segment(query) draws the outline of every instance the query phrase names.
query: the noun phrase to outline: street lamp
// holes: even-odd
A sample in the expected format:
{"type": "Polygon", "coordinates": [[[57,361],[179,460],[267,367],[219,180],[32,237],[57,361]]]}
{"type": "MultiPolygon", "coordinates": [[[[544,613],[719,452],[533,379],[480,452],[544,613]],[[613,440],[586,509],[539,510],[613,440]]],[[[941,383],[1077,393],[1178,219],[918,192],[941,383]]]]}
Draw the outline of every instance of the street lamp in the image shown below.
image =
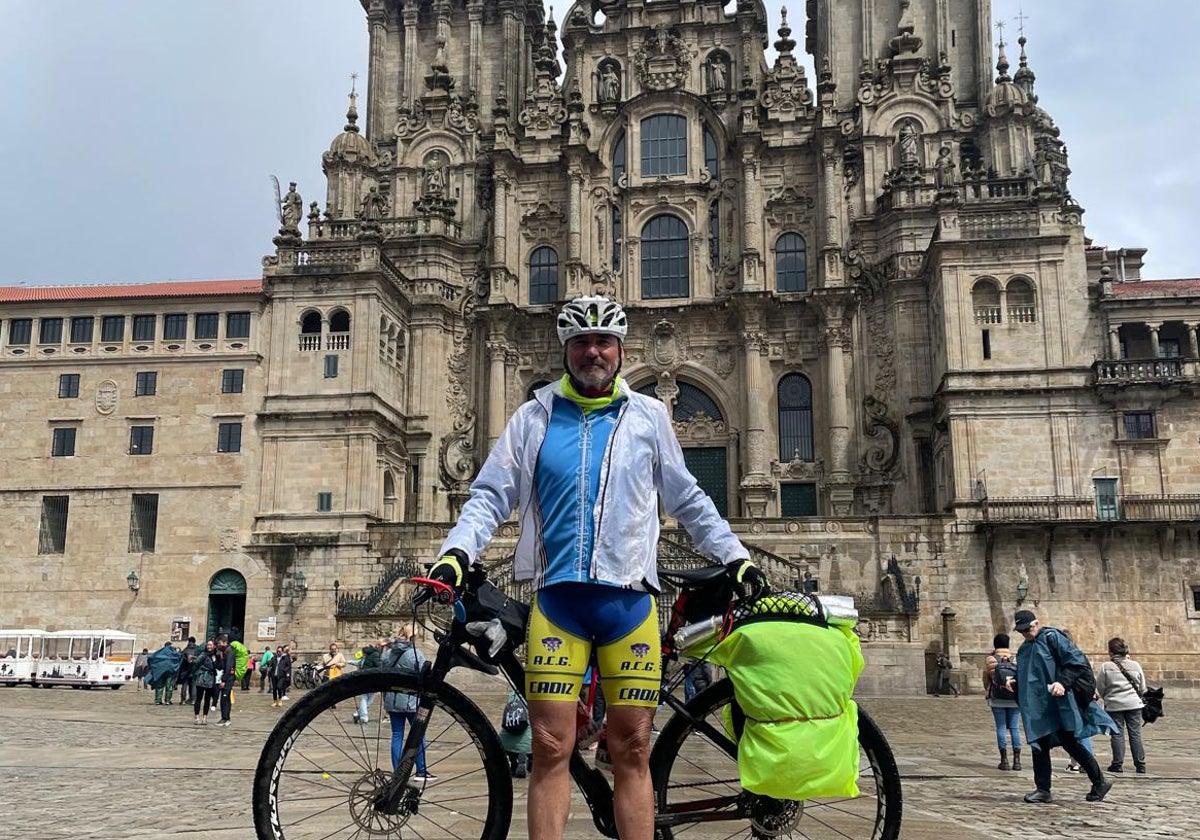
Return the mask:
{"type": "Polygon", "coordinates": [[[137,593],[140,588],[140,579],[135,569],[129,573],[126,577],[127,586],[131,592],[137,593]]]}
{"type": "Polygon", "coordinates": [[[1029,585],[1026,577],[1021,577],[1017,585],[1017,592],[1018,596],[1016,604],[1019,606],[1023,604],[1029,592],[1029,585]]]}
{"type": "Polygon", "coordinates": [[[293,590],[302,595],[307,593],[308,586],[305,574],[301,571],[295,571],[292,577],[293,590]]]}

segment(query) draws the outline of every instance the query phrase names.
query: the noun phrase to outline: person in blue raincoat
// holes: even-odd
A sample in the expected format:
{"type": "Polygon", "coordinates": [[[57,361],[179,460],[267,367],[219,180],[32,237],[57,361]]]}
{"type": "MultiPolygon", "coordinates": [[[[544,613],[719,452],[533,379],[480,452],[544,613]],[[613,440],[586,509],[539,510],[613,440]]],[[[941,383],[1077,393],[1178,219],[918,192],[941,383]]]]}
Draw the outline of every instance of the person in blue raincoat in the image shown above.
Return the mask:
{"type": "Polygon", "coordinates": [[[1085,798],[1092,802],[1101,801],[1113,785],[1103,775],[1095,758],[1081,741],[1095,735],[1116,730],[1115,723],[1094,700],[1095,685],[1089,661],[1063,632],[1055,628],[1042,627],[1033,611],[1021,610],[1015,613],[1015,630],[1025,638],[1017,657],[1017,677],[1008,679],[1009,688],[1016,692],[1027,740],[1032,749],[1033,769],[1036,789],[1023,797],[1027,803],[1051,802],[1051,748],[1061,746],[1087,773],[1092,786],[1085,798]]]}
{"type": "Polygon", "coordinates": [[[184,655],[168,641],[163,646],[148,657],[147,665],[150,677],[150,684],[155,688],[155,705],[171,705],[177,677],[184,655]]]}

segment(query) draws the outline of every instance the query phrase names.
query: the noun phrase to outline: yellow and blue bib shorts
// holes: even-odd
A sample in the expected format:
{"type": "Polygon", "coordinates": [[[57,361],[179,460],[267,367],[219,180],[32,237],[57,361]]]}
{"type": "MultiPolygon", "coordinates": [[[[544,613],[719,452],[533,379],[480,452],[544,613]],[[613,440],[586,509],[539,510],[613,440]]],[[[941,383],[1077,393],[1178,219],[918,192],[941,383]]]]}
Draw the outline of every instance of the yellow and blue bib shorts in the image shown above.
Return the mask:
{"type": "Polygon", "coordinates": [[[651,593],[597,583],[568,582],[552,585],[537,592],[533,598],[527,638],[526,696],[530,700],[577,702],[594,646],[605,699],[609,705],[657,707],[661,675],[661,646],[655,597],[651,593]]]}

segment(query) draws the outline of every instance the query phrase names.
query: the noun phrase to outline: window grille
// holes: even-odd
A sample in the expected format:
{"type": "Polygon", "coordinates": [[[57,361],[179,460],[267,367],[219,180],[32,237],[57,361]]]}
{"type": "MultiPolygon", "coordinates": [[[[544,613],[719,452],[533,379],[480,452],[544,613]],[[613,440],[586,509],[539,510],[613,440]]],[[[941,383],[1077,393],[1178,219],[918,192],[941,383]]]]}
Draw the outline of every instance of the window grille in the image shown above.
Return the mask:
{"type": "Polygon", "coordinates": [[[65,541],[67,528],[69,507],[69,496],[63,495],[43,496],[39,529],[39,554],[63,554],[65,550],[65,541]]]}
{"type": "Polygon", "coordinates": [[[159,498],[158,494],[136,494],[132,495],[131,513],[128,550],[132,553],[145,553],[154,552],[156,547],[157,519],[158,514],[159,498]]]}

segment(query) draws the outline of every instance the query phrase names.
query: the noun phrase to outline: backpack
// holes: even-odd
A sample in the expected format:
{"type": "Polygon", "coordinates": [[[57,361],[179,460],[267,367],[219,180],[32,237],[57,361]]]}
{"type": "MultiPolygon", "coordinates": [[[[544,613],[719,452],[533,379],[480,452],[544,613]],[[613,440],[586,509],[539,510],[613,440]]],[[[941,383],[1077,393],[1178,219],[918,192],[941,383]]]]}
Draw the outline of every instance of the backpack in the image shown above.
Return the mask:
{"type": "Polygon", "coordinates": [[[524,702],[518,696],[512,695],[503,710],[502,727],[505,732],[516,735],[522,734],[529,726],[528,710],[524,702]]]}
{"type": "Polygon", "coordinates": [[[998,657],[992,677],[991,688],[991,698],[999,700],[1016,700],[1016,693],[1007,688],[1007,679],[1011,677],[1015,680],[1017,676],[1017,667],[1015,661],[1010,657],[998,657]]]}
{"type": "Polygon", "coordinates": [[[235,665],[233,671],[234,678],[239,680],[243,678],[246,672],[250,655],[248,648],[242,642],[234,640],[230,643],[229,648],[234,652],[235,658],[235,665]]]}

